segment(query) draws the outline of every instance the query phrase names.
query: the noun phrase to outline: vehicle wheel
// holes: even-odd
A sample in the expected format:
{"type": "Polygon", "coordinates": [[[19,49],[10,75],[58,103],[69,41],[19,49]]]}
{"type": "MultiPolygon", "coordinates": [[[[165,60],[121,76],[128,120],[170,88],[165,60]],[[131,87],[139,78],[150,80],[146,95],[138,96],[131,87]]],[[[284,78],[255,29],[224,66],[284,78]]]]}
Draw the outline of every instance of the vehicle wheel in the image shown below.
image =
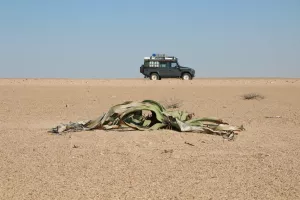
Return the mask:
{"type": "Polygon", "coordinates": [[[182,79],[185,80],[191,80],[191,75],[189,73],[185,73],[182,75],[182,79]]]}
{"type": "Polygon", "coordinates": [[[150,79],[153,80],[159,80],[159,77],[157,73],[153,73],[152,75],[151,73],[150,79]]]}

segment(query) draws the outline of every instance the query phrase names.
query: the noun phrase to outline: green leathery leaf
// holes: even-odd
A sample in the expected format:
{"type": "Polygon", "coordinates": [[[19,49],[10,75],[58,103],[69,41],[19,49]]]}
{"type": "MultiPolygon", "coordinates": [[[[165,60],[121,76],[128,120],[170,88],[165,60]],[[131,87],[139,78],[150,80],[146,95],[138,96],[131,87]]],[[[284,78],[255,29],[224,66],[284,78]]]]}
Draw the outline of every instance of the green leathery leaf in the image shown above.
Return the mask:
{"type": "Polygon", "coordinates": [[[145,106],[141,106],[130,108],[123,113],[121,114],[120,118],[124,118],[127,115],[138,110],[144,110],[153,111],[156,115],[157,120],[161,122],[163,122],[165,118],[161,111],[156,106],[148,105],[143,105],[145,106]]]}
{"type": "Polygon", "coordinates": [[[151,130],[158,130],[165,127],[167,125],[162,123],[161,123],[157,123],[155,124],[148,129],[151,130]]]}
{"type": "Polygon", "coordinates": [[[221,119],[210,117],[209,118],[207,117],[203,118],[197,118],[186,121],[186,123],[192,125],[196,125],[203,126],[205,123],[205,125],[210,124],[220,124],[224,123],[221,119]]]}
{"type": "MultiPolygon", "coordinates": [[[[131,107],[127,105],[125,105],[127,109],[120,115],[120,118],[124,118],[126,115],[130,113],[139,111],[144,110],[148,110],[154,112],[158,121],[163,122],[165,118],[163,114],[161,113],[165,110],[163,106],[162,106],[158,103],[156,101],[150,100],[145,100],[142,102],[138,104],[136,102],[133,107],[131,107]]],[[[131,104],[132,106],[134,102],[132,102],[131,104]]],[[[124,106],[123,104],[122,106],[124,106]]]]}
{"type": "Polygon", "coordinates": [[[240,131],[245,130],[243,126],[239,127],[229,125],[218,118],[214,117],[208,117],[189,119],[193,116],[184,111],[167,111],[162,105],[155,101],[151,100],[145,100],[141,102],[133,101],[128,101],[111,107],[108,112],[93,120],[84,121],[60,125],[52,129],[52,132],[58,133],[66,131],[82,131],[96,129],[102,129],[106,130],[115,129],[134,129],[143,131],[146,130],[156,130],[165,128],[178,130],[184,132],[195,132],[219,135],[227,138],[232,139],[234,135],[234,131],[240,131]],[[143,115],[143,111],[149,111],[152,113],[152,117],[146,119],[143,115]]]}
{"type": "Polygon", "coordinates": [[[178,119],[176,119],[176,123],[179,131],[184,132],[200,131],[203,131],[203,128],[200,126],[192,126],[183,122],[178,119]]]}
{"type": "Polygon", "coordinates": [[[103,125],[107,123],[107,121],[110,121],[110,118],[115,115],[117,116],[119,115],[128,109],[132,107],[138,106],[139,105],[143,105],[139,102],[134,102],[129,101],[125,102],[121,104],[116,105],[110,108],[108,112],[105,115],[101,121],[102,126],[103,125]]]}
{"type": "Polygon", "coordinates": [[[157,103],[157,102],[149,100],[143,101],[144,105],[143,106],[139,106],[132,108],[130,108],[123,113],[122,114],[120,117],[124,122],[125,123],[130,126],[134,128],[143,129],[145,129],[145,127],[138,126],[135,124],[134,126],[131,122],[130,124],[126,121],[123,120],[126,119],[127,116],[134,112],[136,112],[142,110],[146,110],[154,112],[156,117],[157,121],[162,122],[165,120],[165,117],[162,112],[164,108],[157,103]]]}
{"type": "Polygon", "coordinates": [[[127,118],[126,121],[130,120],[132,122],[136,124],[142,124],[142,121],[137,119],[133,117],[129,117],[131,118],[127,118]]]}
{"type": "Polygon", "coordinates": [[[203,125],[202,121],[195,119],[197,120],[193,120],[185,121],[186,124],[193,126],[203,126],[203,125]]]}
{"type": "Polygon", "coordinates": [[[150,120],[145,120],[143,123],[143,127],[149,127],[149,125],[150,125],[152,121],[150,120]]]}
{"type": "Polygon", "coordinates": [[[153,105],[154,106],[160,107],[158,108],[162,111],[165,111],[166,110],[162,105],[157,102],[153,100],[145,100],[141,102],[145,103],[149,103],[153,105]]]}
{"type": "Polygon", "coordinates": [[[207,122],[219,123],[218,124],[224,123],[223,120],[215,117],[205,117],[197,119],[200,121],[207,122]]]}
{"type": "Polygon", "coordinates": [[[189,114],[189,113],[182,111],[174,111],[170,112],[163,112],[166,114],[173,117],[178,119],[182,121],[186,121],[189,114]]]}
{"type": "Polygon", "coordinates": [[[218,125],[215,129],[215,130],[220,131],[238,131],[242,129],[239,127],[225,124],[222,124],[218,125]]]}

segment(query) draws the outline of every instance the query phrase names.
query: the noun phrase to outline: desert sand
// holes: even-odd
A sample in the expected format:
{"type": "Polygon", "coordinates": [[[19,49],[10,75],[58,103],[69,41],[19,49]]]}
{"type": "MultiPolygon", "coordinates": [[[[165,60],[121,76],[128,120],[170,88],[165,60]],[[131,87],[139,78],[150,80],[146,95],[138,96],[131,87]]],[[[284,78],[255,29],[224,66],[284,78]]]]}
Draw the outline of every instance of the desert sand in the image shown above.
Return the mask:
{"type": "Polygon", "coordinates": [[[300,199],[300,79],[235,79],[196,79],[188,81],[166,79],[158,81],[151,81],[147,79],[86,80],[76,79],[0,79],[0,200],[13,200],[93,199],[230,199],[300,199]],[[114,105],[129,100],[152,99],[158,101],[165,101],[172,98],[182,101],[182,106],[177,109],[193,112],[197,117],[213,116],[218,117],[233,125],[243,125],[246,130],[240,133],[234,141],[225,140],[220,136],[195,133],[181,133],[169,130],[150,131],[106,131],[100,130],[70,133],[59,135],[47,132],[58,124],[97,118],[114,105]],[[264,99],[243,100],[242,95],[253,92],[263,95],[264,99]]]}

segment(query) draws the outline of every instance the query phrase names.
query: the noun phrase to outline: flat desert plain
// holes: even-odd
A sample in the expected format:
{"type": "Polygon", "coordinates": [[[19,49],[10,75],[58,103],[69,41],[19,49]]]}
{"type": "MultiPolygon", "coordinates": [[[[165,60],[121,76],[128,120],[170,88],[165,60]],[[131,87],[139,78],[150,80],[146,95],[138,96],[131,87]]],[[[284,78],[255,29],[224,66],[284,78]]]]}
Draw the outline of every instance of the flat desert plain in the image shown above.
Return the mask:
{"type": "Polygon", "coordinates": [[[147,79],[86,80],[76,79],[0,79],[0,199],[7,200],[13,199],[17,200],[30,199],[46,200],[75,199],[191,199],[300,199],[300,79],[270,79],[197,79],[187,81],[168,79],[157,81],[151,81],[147,79]],[[220,136],[195,133],[181,133],[169,130],[150,131],[105,131],[101,130],[67,133],[61,135],[51,134],[48,130],[62,123],[92,119],[96,118],[108,110],[111,106],[131,100],[143,100],[150,99],[163,102],[173,99],[183,101],[179,110],[191,111],[198,117],[216,116],[233,125],[243,125],[246,130],[240,133],[234,141],[225,140],[220,136]],[[242,96],[248,93],[257,93],[264,96],[264,99],[243,100],[242,96]]]}

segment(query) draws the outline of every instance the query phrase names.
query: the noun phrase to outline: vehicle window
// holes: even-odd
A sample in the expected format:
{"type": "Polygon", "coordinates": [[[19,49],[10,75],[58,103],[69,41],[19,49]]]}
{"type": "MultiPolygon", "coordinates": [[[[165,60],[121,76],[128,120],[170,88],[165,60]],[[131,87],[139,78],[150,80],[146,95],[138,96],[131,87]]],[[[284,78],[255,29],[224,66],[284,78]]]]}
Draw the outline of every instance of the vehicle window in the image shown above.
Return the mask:
{"type": "Polygon", "coordinates": [[[164,67],[163,68],[167,67],[167,63],[161,62],[160,65],[160,67],[164,67]]]}
{"type": "Polygon", "coordinates": [[[176,67],[177,65],[177,63],[173,62],[172,64],[171,62],[171,67],[176,67]]]}
{"type": "Polygon", "coordinates": [[[159,67],[159,62],[157,61],[150,61],[149,63],[149,67],[159,67]]]}
{"type": "Polygon", "coordinates": [[[149,67],[149,63],[151,63],[149,61],[145,61],[144,64],[145,67],[149,67]]]}

